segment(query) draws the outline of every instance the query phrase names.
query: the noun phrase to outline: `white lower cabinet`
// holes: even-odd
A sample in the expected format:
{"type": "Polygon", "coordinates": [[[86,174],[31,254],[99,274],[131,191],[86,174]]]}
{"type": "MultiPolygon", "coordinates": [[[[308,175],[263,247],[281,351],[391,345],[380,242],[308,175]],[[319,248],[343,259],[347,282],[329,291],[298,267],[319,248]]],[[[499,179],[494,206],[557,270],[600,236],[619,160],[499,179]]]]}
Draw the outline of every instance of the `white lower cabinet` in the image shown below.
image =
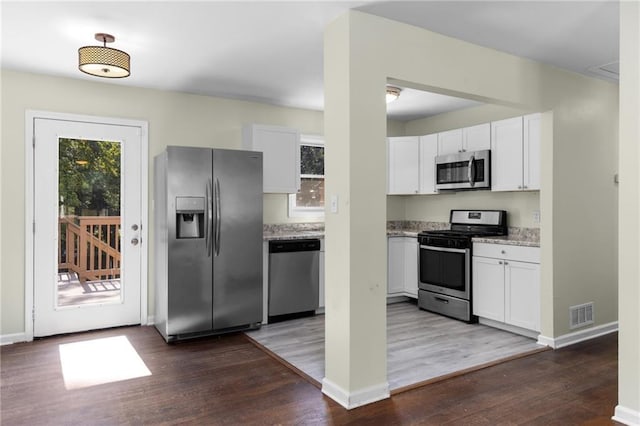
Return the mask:
{"type": "Polygon", "coordinates": [[[505,262],[505,322],[512,325],[535,331],[540,331],[540,265],[529,263],[509,260],[505,262]]]}
{"type": "Polygon", "coordinates": [[[496,259],[474,256],[472,265],[473,277],[473,314],[481,317],[503,322],[505,321],[505,300],[504,267],[503,262],[496,259]]]}
{"type": "Polygon", "coordinates": [[[405,254],[404,263],[404,294],[417,299],[418,293],[418,249],[417,238],[405,237],[404,240],[404,256],[405,254]]]}
{"type": "Polygon", "coordinates": [[[387,292],[388,296],[405,296],[417,298],[418,284],[418,253],[417,238],[413,237],[388,237],[388,285],[387,292]]]}
{"type": "Polygon", "coordinates": [[[473,313],[479,317],[536,332],[540,332],[540,279],[539,248],[514,246],[495,244],[474,244],[473,269],[473,313]]]}
{"type": "Polygon", "coordinates": [[[404,238],[400,237],[390,237],[388,240],[388,270],[387,293],[389,295],[396,295],[403,292],[404,288],[404,238]]]}

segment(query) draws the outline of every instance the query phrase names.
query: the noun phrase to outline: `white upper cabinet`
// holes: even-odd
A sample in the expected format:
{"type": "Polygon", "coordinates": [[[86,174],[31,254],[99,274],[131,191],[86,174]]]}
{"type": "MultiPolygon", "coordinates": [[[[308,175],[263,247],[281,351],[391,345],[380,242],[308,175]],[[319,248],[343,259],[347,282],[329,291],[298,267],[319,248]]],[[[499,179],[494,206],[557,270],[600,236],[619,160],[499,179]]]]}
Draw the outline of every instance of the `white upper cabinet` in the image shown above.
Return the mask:
{"type": "Polygon", "coordinates": [[[421,136],[419,144],[420,159],[419,170],[419,192],[422,194],[434,194],[437,192],[435,186],[435,158],[438,154],[438,134],[433,134],[431,135],[421,136]]]}
{"type": "Polygon", "coordinates": [[[448,130],[450,131],[441,132],[437,134],[438,140],[438,155],[446,155],[460,152],[463,148],[463,129],[448,130]]]}
{"type": "Polygon", "coordinates": [[[420,137],[394,137],[388,138],[387,143],[388,150],[387,157],[388,163],[387,170],[388,194],[417,194],[419,191],[420,167],[420,157],[419,153],[420,147],[420,137]]]}
{"type": "Polygon", "coordinates": [[[540,189],[540,130],[541,114],[532,114],[526,116],[491,122],[491,139],[492,191],[503,191],[536,190],[540,189]]]}
{"type": "Polygon", "coordinates": [[[388,194],[435,194],[435,158],[437,154],[438,139],[436,134],[423,136],[397,137],[391,137],[387,139],[388,153],[387,176],[388,194]]]}
{"type": "Polygon", "coordinates": [[[478,125],[442,132],[438,134],[438,155],[443,155],[452,154],[460,152],[486,150],[491,148],[491,127],[490,123],[484,123],[478,125]]]}
{"type": "Polygon", "coordinates": [[[523,153],[523,121],[522,117],[517,117],[491,123],[491,168],[492,176],[491,187],[492,191],[510,191],[522,189],[523,153]]]}
{"type": "Polygon", "coordinates": [[[524,116],[523,119],[523,184],[523,189],[536,190],[540,190],[541,148],[541,114],[537,113],[524,116]]]}
{"type": "Polygon", "coordinates": [[[300,136],[298,130],[282,127],[252,124],[243,127],[243,147],[248,150],[259,151],[263,152],[263,193],[297,193],[300,188],[300,153],[299,144],[300,136]]]}
{"type": "Polygon", "coordinates": [[[491,127],[490,123],[485,123],[474,126],[463,128],[463,142],[462,151],[477,151],[490,149],[491,145],[491,127]]]}

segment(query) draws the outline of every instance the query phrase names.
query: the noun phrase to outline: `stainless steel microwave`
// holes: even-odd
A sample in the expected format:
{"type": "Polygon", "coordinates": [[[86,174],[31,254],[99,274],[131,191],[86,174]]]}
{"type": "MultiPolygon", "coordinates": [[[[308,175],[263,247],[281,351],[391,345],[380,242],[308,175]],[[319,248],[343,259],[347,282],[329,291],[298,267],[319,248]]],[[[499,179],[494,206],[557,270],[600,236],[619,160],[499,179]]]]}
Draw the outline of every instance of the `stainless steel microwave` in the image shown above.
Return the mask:
{"type": "Polygon", "coordinates": [[[435,161],[436,187],[437,190],[483,189],[490,189],[490,150],[481,150],[483,151],[463,152],[447,155],[437,156],[435,161]]]}

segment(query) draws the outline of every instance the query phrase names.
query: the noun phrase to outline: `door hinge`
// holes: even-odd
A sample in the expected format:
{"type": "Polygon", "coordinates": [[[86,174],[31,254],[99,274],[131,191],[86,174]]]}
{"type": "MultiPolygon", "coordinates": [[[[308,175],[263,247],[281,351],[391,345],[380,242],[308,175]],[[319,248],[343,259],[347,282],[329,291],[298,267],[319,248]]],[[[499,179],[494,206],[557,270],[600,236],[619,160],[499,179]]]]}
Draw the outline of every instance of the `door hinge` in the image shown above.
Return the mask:
{"type": "Polygon", "coordinates": [[[34,220],[32,224],[33,233],[35,234],[36,230],[36,224],[34,220]]]}
{"type": "Polygon", "coordinates": [[[35,322],[35,308],[32,308],[32,321],[35,322]]]}
{"type": "Polygon", "coordinates": [[[35,148],[36,139],[35,134],[32,138],[32,147],[35,148]]]}

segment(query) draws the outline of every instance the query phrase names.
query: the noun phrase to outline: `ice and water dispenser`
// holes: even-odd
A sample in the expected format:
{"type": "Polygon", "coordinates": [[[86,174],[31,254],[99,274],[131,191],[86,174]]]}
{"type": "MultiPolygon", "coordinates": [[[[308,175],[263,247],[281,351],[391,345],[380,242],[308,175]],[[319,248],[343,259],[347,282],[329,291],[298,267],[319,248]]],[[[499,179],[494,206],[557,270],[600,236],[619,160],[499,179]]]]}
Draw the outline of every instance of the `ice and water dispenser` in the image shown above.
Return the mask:
{"type": "Polygon", "coordinates": [[[178,239],[199,238],[204,238],[204,225],[205,197],[176,197],[176,235],[178,239]]]}

